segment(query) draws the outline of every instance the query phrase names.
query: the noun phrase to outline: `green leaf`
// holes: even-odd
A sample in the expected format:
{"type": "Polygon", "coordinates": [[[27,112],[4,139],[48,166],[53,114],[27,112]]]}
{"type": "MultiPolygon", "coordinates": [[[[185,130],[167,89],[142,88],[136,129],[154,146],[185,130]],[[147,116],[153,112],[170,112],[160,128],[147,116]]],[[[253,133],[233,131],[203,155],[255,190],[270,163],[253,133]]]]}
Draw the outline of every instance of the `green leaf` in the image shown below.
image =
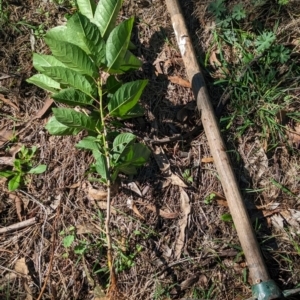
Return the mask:
{"type": "Polygon", "coordinates": [[[61,83],[70,85],[71,86],[79,90],[92,97],[92,95],[96,93],[97,89],[95,85],[92,81],[92,79],[78,73],[76,71],[61,67],[46,67],[45,66],[44,71],[48,76],[53,78],[61,83]]]}
{"type": "Polygon", "coordinates": [[[127,50],[131,35],[132,28],[134,20],[135,19],[131,18],[123,22],[113,29],[109,36],[107,40],[106,47],[106,56],[108,71],[108,73],[110,69],[114,70],[118,70],[122,64],[127,50]]]}
{"type": "Polygon", "coordinates": [[[137,174],[137,169],[136,167],[125,164],[126,165],[122,165],[117,168],[118,170],[118,171],[122,172],[127,175],[133,175],[137,174]]]}
{"type": "Polygon", "coordinates": [[[66,236],[65,236],[62,242],[63,246],[66,248],[72,247],[71,246],[73,243],[75,238],[74,235],[68,235],[66,236]]]}
{"type": "Polygon", "coordinates": [[[69,36],[68,42],[75,44],[84,50],[88,54],[92,56],[94,61],[96,62],[98,66],[105,62],[105,43],[101,36],[100,30],[98,28],[95,24],[90,22],[90,20],[81,14],[77,13],[71,17],[68,21],[67,26],[68,38],[69,36]]]}
{"type": "Polygon", "coordinates": [[[224,2],[224,0],[217,0],[212,2],[211,2],[208,7],[208,11],[215,15],[216,17],[220,17],[226,12],[226,8],[224,2]]]}
{"type": "Polygon", "coordinates": [[[3,177],[8,178],[14,175],[16,173],[13,171],[8,170],[4,171],[0,171],[0,176],[3,177]]]}
{"type": "Polygon", "coordinates": [[[96,24],[100,30],[101,34],[102,37],[106,40],[111,32],[115,26],[116,20],[121,7],[123,2],[123,0],[101,0],[98,5],[95,12],[94,18],[92,22],[96,24]]]}
{"type": "Polygon", "coordinates": [[[73,88],[70,88],[59,91],[59,92],[52,95],[52,98],[57,101],[61,103],[64,103],[73,106],[83,106],[92,105],[93,101],[93,99],[87,95],[80,91],[76,90],[73,88]]]}
{"type": "MultiPolygon", "coordinates": [[[[107,181],[108,176],[107,173],[107,167],[106,160],[105,156],[98,151],[95,157],[95,154],[94,157],[96,158],[95,168],[96,168],[97,173],[101,176],[103,180],[107,181]]],[[[94,155],[94,152],[93,153],[94,155]]]]}
{"type": "Polygon", "coordinates": [[[64,64],[53,56],[51,55],[43,55],[35,53],[33,55],[33,65],[35,69],[42,73],[44,71],[43,67],[59,66],[66,67],[64,64]]]}
{"type": "Polygon", "coordinates": [[[80,12],[84,15],[91,20],[93,19],[96,6],[95,1],[93,0],[78,0],[76,1],[80,12]]]}
{"type": "Polygon", "coordinates": [[[40,165],[34,168],[30,169],[27,173],[32,174],[40,174],[45,172],[47,168],[47,165],[43,165],[45,164],[41,165],[40,165]]]}
{"type": "Polygon", "coordinates": [[[26,80],[27,82],[35,85],[47,91],[55,93],[56,92],[60,89],[60,85],[58,82],[43,74],[36,74],[26,80]]]}
{"type": "Polygon", "coordinates": [[[130,133],[121,133],[114,139],[113,143],[112,156],[114,165],[115,164],[117,164],[120,157],[123,156],[126,151],[131,143],[134,143],[136,139],[136,136],[130,133]]]}
{"type": "Polygon", "coordinates": [[[136,136],[134,134],[130,133],[121,133],[114,139],[113,144],[113,148],[119,148],[121,145],[128,144],[135,141],[136,140],[136,136]]]}
{"type": "Polygon", "coordinates": [[[66,26],[64,25],[60,26],[57,26],[47,31],[45,38],[52,39],[59,41],[65,41],[65,42],[69,41],[69,34],[66,26]]]}
{"type": "Polygon", "coordinates": [[[221,216],[221,220],[225,222],[232,222],[233,221],[232,217],[230,213],[226,213],[221,216]]]}
{"type": "Polygon", "coordinates": [[[137,81],[131,82],[123,84],[122,87],[117,90],[117,91],[110,100],[108,104],[108,109],[110,113],[111,116],[121,117],[125,115],[136,105],[144,89],[148,82],[148,80],[139,80],[137,81]]]}
{"type": "Polygon", "coordinates": [[[257,45],[256,51],[258,52],[262,52],[265,50],[266,50],[271,47],[272,43],[275,41],[276,37],[274,33],[272,32],[264,32],[259,36],[258,36],[255,42],[256,47],[257,45]]]}
{"type": "Polygon", "coordinates": [[[134,55],[129,51],[126,51],[126,53],[122,64],[120,68],[121,71],[126,72],[131,70],[135,70],[140,68],[142,66],[142,62],[134,55]]]}
{"type": "Polygon", "coordinates": [[[19,173],[14,176],[14,177],[9,180],[8,187],[9,191],[14,191],[19,187],[21,183],[22,175],[23,174],[19,173]]]}
{"type": "Polygon", "coordinates": [[[76,135],[83,129],[77,128],[73,128],[66,126],[59,122],[57,120],[55,117],[51,117],[45,127],[48,132],[52,135],[62,136],[65,135],[76,135]]]}
{"type": "Polygon", "coordinates": [[[20,159],[15,159],[13,162],[14,169],[19,172],[22,172],[21,161],[20,159]]]}
{"type": "Polygon", "coordinates": [[[137,104],[129,111],[124,115],[120,118],[123,120],[133,118],[139,117],[144,115],[144,110],[142,106],[139,103],[137,104]]]}
{"type": "Polygon", "coordinates": [[[76,148],[90,150],[95,151],[99,151],[99,141],[97,137],[90,136],[86,136],[88,137],[85,137],[80,141],[76,144],[76,148]]]}
{"type": "Polygon", "coordinates": [[[93,119],[89,116],[85,115],[84,113],[78,112],[70,108],[53,108],[52,110],[55,117],[57,121],[64,125],[69,127],[81,129],[81,130],[85,129],[89,131],[97,132],[96,129],[96,125],[97,125],[93,119]]]}
{"type": "Polygon", "coordinates": [[[112,94],[116,92],[122,85],[122,82],[118,81],[115,77],[114,75],[110,75],[107,80],[106,83],[106,89],[108,93],[112,94]]]}
{"type": "Polygon", "coordinates": [[[47,44],[50,48],[54,57],[56,57],[60,61],[66,66],[82,74],[88,75],[95,78],[98,74],[98,70],[96,66],[95,66],[90,58],[79,46],[72,44],[68,42],[60,41],[53,39],[46,38],[45,40],[47,44]]]}
{"type": "Polygon", "coordinates": [[[239,21],[245,18],[246,18],[246,12],[244,8],[243,9],[243,4],[241,3],[234,5],[233,9],[232,16],[235,20],[239,21]]]}
{"type": "Polygon", "coordinates": [[[138,167],[144,165],[148,160],[151,153],[151,152],[148,148],[148,147],[143,144],[139,143],[134,143],[136,144],[131,145],[130,149],[131,150],[126,153],[126,156],[121,158],[123,162],[124,161],[126,162],[130,165],[138,167]]]}

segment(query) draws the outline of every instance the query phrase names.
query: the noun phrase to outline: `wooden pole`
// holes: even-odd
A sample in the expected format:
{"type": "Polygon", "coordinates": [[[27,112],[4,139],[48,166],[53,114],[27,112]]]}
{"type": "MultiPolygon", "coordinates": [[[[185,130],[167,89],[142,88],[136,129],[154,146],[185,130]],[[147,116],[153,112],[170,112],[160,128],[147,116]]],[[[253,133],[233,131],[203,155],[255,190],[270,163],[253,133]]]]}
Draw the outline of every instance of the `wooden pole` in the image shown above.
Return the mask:
{"type": "Polygon", "coordinates": [[[197,106],[200,113],[202,122],[207,138],[208,142],[221,182],[228,204],[237,232],[240,242],[244,252],[252,281],[255,284],[269,280],[270,278],[263,259],[244,203],[228,156],[226,152],[226,147],[221,136],[220,131],[201,71],[185,23],[178,1],[179,0],[166,0],[167,7],[171,17],[172,24],[176,37],[177,42],[184,62],[189,80],[192,84],[192,88],[194,95],[197,100],[197,106]]]}

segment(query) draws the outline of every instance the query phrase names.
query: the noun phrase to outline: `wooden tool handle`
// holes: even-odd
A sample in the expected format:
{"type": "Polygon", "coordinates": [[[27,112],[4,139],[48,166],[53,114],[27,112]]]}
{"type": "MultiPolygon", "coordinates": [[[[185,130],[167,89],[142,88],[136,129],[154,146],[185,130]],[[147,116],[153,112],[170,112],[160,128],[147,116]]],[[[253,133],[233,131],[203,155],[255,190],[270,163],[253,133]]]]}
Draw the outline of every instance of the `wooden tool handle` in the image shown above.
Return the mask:
{"type": "Polygon", "coordinates": [[[229,158],[226,152],[226,147],[222,139],[217,121],[208,94],[204,80],[189,36],[181,10],[177,0],[166,0],[167,7],[170,14],[176,38],[186,69],[188,77],[192,84],[193,92],[197,101],[197,106],[200,112],[203,125],[208,141],[213,158],[215,163],[228,204],[237,232],[239,239],[245,255],[251,277],[254,284],[269,280],[269,275],[263,259],[244,203],[239,190],[235,176],[233,172],[229,158]]]}

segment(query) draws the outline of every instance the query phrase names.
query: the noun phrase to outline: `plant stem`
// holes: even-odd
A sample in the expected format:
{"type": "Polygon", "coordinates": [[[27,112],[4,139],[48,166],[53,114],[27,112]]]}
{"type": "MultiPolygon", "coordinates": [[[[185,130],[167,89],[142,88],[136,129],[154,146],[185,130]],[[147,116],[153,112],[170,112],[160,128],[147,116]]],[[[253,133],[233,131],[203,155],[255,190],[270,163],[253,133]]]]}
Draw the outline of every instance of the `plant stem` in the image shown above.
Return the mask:
{"type": "Polygon", "coordinates": [[[110,273],[110,286],[116,286],[116,278],[113,266],[112,246],[111,239],[110,230],[109,223],[110,225],[111,205],[111,189],[110,166],[110,161],[108,148],[107,135],[107,131],[103,111],[103,103],[102,82],[101,78],[98,84],[98,89],[100,104],[99,102],[100,117],[101,123],[103,130],[102,136],[106,161],[107,184],[107,213],[105,222],[105,226],[107,245],[107,253],[108,265],[110,273]]]}

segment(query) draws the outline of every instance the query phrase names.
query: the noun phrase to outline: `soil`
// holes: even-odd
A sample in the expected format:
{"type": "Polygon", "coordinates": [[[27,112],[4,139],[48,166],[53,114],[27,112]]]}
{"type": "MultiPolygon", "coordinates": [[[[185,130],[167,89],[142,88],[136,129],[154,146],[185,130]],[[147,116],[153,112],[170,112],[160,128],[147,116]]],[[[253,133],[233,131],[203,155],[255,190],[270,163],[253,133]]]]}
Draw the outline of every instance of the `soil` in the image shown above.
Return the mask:
{"type": "MultiPolygon", "coordinates": [[[[120,19],[135,15],[135,26],[132,40],[138,48],[134,52],[143,62],[142,69],[130,75],[128,79],[150,79],[141,100],[146,116],[125,122],[125,127],[150,147],[153,153],[149,161],[134,177],[121,176],[112,200],[111,230],[114,247],[114,261],[117,275],[119,295],[110,299],[246,299],[251,297],[251,284],[246,263],[211,154],[192,92],[188,85],[184,66],[164,1],[160,0],[125,0],[120,19]],[[160,159],[168,159],[169,175],[164,174],[159,166],[160,159]]],[[[44,106],[50,95],[25,81],[35,73],[32,63],[32,53],[50,53],[42,38],[46,30],[65,22],[65,15],[75,12],[70,3],[30,0],[1,2],[3,12],[8,12],[1,21],[0,42],[0,170],[7,168],[9,160],[23,144],[27,147],[38,146],[35,164],[47,164],[47,173],[31,177],[26,185],[14,192],[8,192],[6,179],[0,178],[0,230],[31,219],[33,223],[0,234],[0,299],[104,299],[109,280],[107,264],[104,223],[106,214],[105,202],[98,197],[103,189],[100,184],[88,181],[87,171],[93,159],[91,155],[73,147],[81,136],[69,137],[50,136],[44,127],[51,115],[51,107],[44,106]],[[66,244],[66,236],[75,240],[69,248],[66,244]]],[[[300,200],[299,196],[300,166],[298,150],[292,151],[285,145],[281,145],[268,154],[254,131],[237,138],[232,130],[222,129],[234,170],[261,248],[270,275],[282,290],[300,287],[300,200]],[[286,187],[290,193],[284,192],[282,186],[286,187]]],[[[209,52],[212,32],[209,28],[212,19],[207,10],[208,1],[181,1],[185,18],[199,61],[209,52]]],[[[215,80],[208,69],[203,70],[212,102],[215,108],[223,92],[213,84],[215,80]]],[[[291,17],[287,14],[284,26],[288,26],[291,17]]],[[[225,108],[220,116],[228,114],[225,108]]],[[[299,38],[299,30],[293,33],[299,38]]]]}

